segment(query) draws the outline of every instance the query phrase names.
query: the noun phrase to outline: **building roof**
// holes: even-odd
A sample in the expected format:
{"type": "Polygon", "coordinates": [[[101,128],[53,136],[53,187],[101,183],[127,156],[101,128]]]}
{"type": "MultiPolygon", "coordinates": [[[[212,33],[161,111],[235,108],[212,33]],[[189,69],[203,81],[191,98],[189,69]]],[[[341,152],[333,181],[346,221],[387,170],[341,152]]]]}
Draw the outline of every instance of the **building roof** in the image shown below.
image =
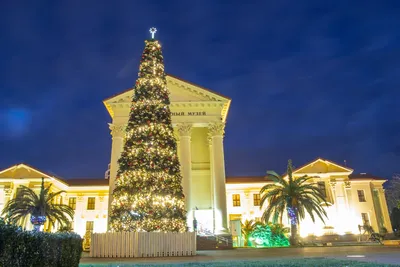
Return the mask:
{"type": "MultiPolygon", "coordinates": [[[[165,75],[176,79],[180,81],[191,85],[202,89],[211,93],[227,99],[229,100],[233,100],[231,98],[222,94],[207,88],[201,86],[193,83],[186,80],[170,74],[167,74],[165,75]]],[[[125,90],[121,92],[115,94],[109,97],[102,101],[104,102],[113,98],[117,96],[130,91],[134,89],[134,84],[132,87],[125,90]]]]}
{"type": "MultiPolygon", "coordinates": [[[[58,176],[52,175],[48,173],[42,172],[35,168],[29,165],[24,163],[20,163],[3,170],[0,170],[0,178],[7,178],[7,177],[16,179],[20,178],[24,178],[27,173],[25,172],[19,172],[19,170],[24,169],[28,170],[31,175],[26,177],[33,178],[49,177],[56,179],[61,182],[65,185],[70,186],[109,186],[109,179],[99,178],[68,179],[64,179],[58,176]]],[[[261,183],[265,183],[271,180],[264,176],[233,176],[229,177],[226,177],[226,184],[232,184],[261,183]]],[[[350,174],[349,177],[350,180],[378,180],[382,181],[388,179],[365,173],[361,173],[357,174],[350,174]]]]}
{"type": "Polygon", "coordinates": [[[231,98],[218,92],[212,90],[199,85],[186,80],[181,78],[174,75],[168,74],[166,74],[166,75],[174,78],[183,82],[191,85],[202,89],[209,92],[217,95],[221,97],[225,98],[229,100],[233,100],[231,98]]]}
{"type": "Polygon", "coordinates": [[[14,165],[0,171],[0,179],[3,178],[21,179],[26,178],[36,179],[41,178],[48,178],[55,179],[67,186],[109,186],[109,180],[104,178],[100,179],[65,179],[61,177],[49,172],[45,172],[41,171],[34,167],[25,163],[19,163],[14,165]]]}
{"type": "MultiPolygon", "coordinates": [[[[338,167],[341,172],[351,172],[354,170],[346,166],[344,166],[330,160],[325,159],[320,157],[317,158],[299,167],[295,167],[292,171],[293,174],[298,172],[301,170],[306,168],[307,167],[317,163],[317,162],[321,162],[325,164],[336,165],[334,166],[338,167]]],[[[287,176],[287,172],[286,172],[281,176],[287,176]]]]}
{"type": "Polygon", "coordinates": [[[87,178],[85,179],[69,179],[64,181],[70,186],[108,186],[109,184],[109,179],[103,179],[105,178],[99,179],[98,178],[94,179],[87,178]]]}
{"type": "Polygon", "coordinates": [[[366,173],[360,173],[358,174],[353,174],[349,175],[349,179],[353,180],[358,179],[365,179],[382,180],[386,180],[388,179],[384,178],[373,175],[366,173]]]}
{"type": "Polygon", "coordinates": [[[226,183],[231,184],[250,183],[264,183],[270,180],[264,176],[237,176],[235,177],[226,177],[226,183]]]}
{"type": "MultiPolygon", "coordinates": [[[[190,98],[184,101],[193,102],[210,102],[217,102],[222,105],[221,114],[223,120],[221,121],[225,122],[227,117],[231,101],[230,98],[221,94],[211,90],[192,83],[172,75],[166,74],[167,83],[172,87],[169,88],[171,95],[171,107],[174,107],[175,104],[180,106],[179,102],[182,102],[182,100],[175,101],[173,97],[174,93],[178,98],[183,96],[182,94],[190,98]],[[181,93],[180,87],[184,89],[181,93]]],[[[122,104],[126,106],[128,104],[132,101],[132,96],[130,92],[134,89],[134,85],[133,87],[112,96],[104,100],[103,103],[108,111],[111,117],[114,117],[114,107],[122,104]]]]}

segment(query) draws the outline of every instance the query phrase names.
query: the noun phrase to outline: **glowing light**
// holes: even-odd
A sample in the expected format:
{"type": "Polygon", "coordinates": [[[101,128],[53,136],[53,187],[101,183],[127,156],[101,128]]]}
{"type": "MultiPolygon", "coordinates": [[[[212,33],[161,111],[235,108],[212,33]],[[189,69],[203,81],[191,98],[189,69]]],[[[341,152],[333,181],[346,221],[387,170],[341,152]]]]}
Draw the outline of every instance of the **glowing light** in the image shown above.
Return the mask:
{"type": "Polygon", "coordinates": [[[154,27],[151,27],[153,28],[149,28],[151,29],[149,30],[152,36],[152,39],[154,39],[154,36],[157,31],[158,30],[154,27]]]}
{"type": "Polygon", "coordinates": [[[46,216],[36,216],[32,215],[30,219],[31,222],[34,226],[34,231],[39,231],[41,226],[44,225],[47,219],[46,220],[46,216]]]}
{"type": "MultiPolygon", "coordinates": [[[[110,228],[114,231],[143,231],[184,232],[186,228],[186,212],[184,208],[184,197],[181,183],[182,179],[179,162],[177,155],[177,146],[173,131],[167,86],[160,44],[155,40],[145,41],[146,45],[144,50],[134,91],[129,119],[124,138],[125,144],[119,160],[119,164],[110,215],[110,228]]],[[[153,40],[156,29],[152,27],[151,31],[153,40]]]]}
{"type": "Polygon", "coordinates": [[[250,235],[249,240],[250,246],[257,247],[282,247],[289,246],[290,244],[288,238],[282,234],[274,234],[271,230],[271,228],[267,225],[257,225],[250,235]]]}

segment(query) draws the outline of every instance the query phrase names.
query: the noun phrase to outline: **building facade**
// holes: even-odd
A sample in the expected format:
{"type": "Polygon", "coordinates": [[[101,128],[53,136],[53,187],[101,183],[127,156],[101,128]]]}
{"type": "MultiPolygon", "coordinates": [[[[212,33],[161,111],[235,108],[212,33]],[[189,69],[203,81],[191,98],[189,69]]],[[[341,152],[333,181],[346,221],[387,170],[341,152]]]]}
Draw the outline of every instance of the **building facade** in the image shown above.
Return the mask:
{"type": "MultiPolygon", "coordinates": [[[[188,227],[193,230],[193,219],[197,220],[198,231],[205,234],[229,234],[230,222],[252,219],[259,220],[265,207],[260,206],[260,189],[266,184],[272,182],[263,177],[226,177],[225,172],[224,147],[223,141],[225,124],[231,100],[224,96],[175,77],[167,75],[167,84],[170,91],[172,121],[178,144],[178,154],[181,163],[183,180],[182,184],[186,199],[185,203],[188,213],[187,217],[188,227]]],[[[47,185],[52,184],[54,191],[66,191],[55,201],[69,205],[76,211],[72,224],[73,230],[82,236],[89,232],[106,232],[108,225],[108,210],[110,206],[118,166],[117,162],[123,147],[125,126],[128,120],[133,91],[130,89],[105,100],[104,103],[112,119],[110,125],[112,144],[110,166],[105,179],[72,179],[66,180],[46,173],[26,164],[18,164],[0,171],[0,211],[9,200],[15,196],[19,185],[25,185],[39,192],[42,177],[47,185]]],[[[300,224],[300,236],[314,235],[359,233],[358,225],[370,224],[376,232],[383,227],[392,232],[389,215],[383,188],[384,179],[365,174],[354,175],[352,169],[321,158],[294,170],[294,177],[306,175],[311,176],[325,194],[328,203],[325,207],[329,217],[324,223],[318,220],[314,224],[308,216],[300,224]]],[[[58,225],[52,226],[46,224],[45,229],[51,231],[57,230],[58,225]]],[[[24,227],[33,229],[28,219],[24,227]]],[[[289,225],[288,220],[284,215],[283,223],[289,225]]]]}
{"type": "MultiPolygon", "coordinates": [[[[389,232],[392,232],[392,228],[383,187],[385,179],[377,177],[364,173],[358,174],[354,174],[352,169],[345,166],[341,166],[329,160],[319,158],[293,171],[294,178],[306,175],[313,178],[312,182],[317,184],[324,194],[326,199],[327,203],[324,207],[327,213],[328,218],[323,222],[317,218],[314,223],[308,214],[305,219],[300,222],[299,228],[299,232],[302,237],[313,235],[317,236],[333,234],[359,234],[359,225],[370,225],[377,233],[384,228],[389,232]]],[[[265,207],[260,207],[260,190],[266,183],[273,183],[264,177],[227,177],[227,193],[228,212],[229,220],[239,220],[243,221],[252,219],[256,221],[260,221],[265,207]]],[[[291,225],[288,218],[285,214],[283,217],[283,223],[288,226],[291,225]]]]}
{"type": "MultiPolygon", "coordinates": [[[[0,210],[2,210],[7,202],[16,196],[17,190],[20,185],[24,185],[32,189],[39,194],[42,180],[44,177],[45,187],[52,185],[52,191],[65,191],[56,200],[57,204],[66,204],[71,206],[75,212],[75,216],[70,225],[74,231],[83,236],[87,230],[95,232],[104,232],[107,228],[109,181],[105,179],[77,179],[65,180],[43,172],[26,164],[18,164],[0,171],[0,210]]],[[[59,228],[58,222],[52,227],[47,221],[44,226],[44,230],[55,231],[59,228]]],[[[34,228],[27,219],[24,227],[29,230],[34,228]]]]}
{"type": "MultiPolygon", "coordinates": [[[[384,179],[366,174],[353,174],[351,169],[336,164],[324,159],[318,159],[294,171],[294,177],[306,175],[315,177],[313,182],[318,184],[325,193],[328,204],[325,208],[328,214],[328,219],[323,223],[318,219],[314,224],[309,216],[300,223],[300,235],[304,237],[311,235],[340,234],[359,233],[358,225],[370,224],[375,231],[379,231],[383,227],[392,232],[390,220],[383,187],[384,179]]],[[[75,211],[72,227],[74,231],[83,236],[87,231],[94,232],[106,232],[108,217],[109,179],[73,179],[65,180],[45,173],[26,164],[18,164],[0,171],[0,211],[7,202],[16,195],[16,191],[19,185],[26,185],[39,193],[42,176],[46,186],[51,184],[54,191],[64,190],[65,192],[55,201],[72,206],[75,211]]],[[[226,191],[224,195],[227,205],[227,215],[228,221],[260,220],[265,207],[260,207],[260,189],[266,184],[272,182],[263,177],[226,177],[226,191]]],[[[195,216],[198,221],[198,231],[205,234],[213,232],[213,222],[206,210],[199,209],[195,211],[195,216]]],[[[54,231],[58,229],[58,224],[52,227],[46,223],[45,230],[54,231]]],[[[29,229],[33,228],[28,219],[24,228],[29,229]]],[[[284,216],[283,223],[289,225],[288,217],[284,216]]]]}
{"type": "MultiPolygon", "coordinates": [[[[223,96],[208,89],[203,88],[173,76],[167,75],[167,84],[170,94],[172,121],[178,146],[178,155],[181,165],[183,180],[182,184],[185,197],[185,207],[187,211],[187,226],[192,230],[194,218],[208,224],[212,223],[211,231],[220,234],[228,233],[227,208],[226,197],[224,147],[223,141],[225,124],[231,100],[227,97],[223,96]]],[[[115,179],[118,168],[118,160],[123,149],[125,127],[128,121],[133,92],[133,88],[106,99],[104,103],[112,119],[110,126],[112,138],[112,144],[109,179],[110,184],[109,207],[112,200],[112,194],[115,184],[115,179]]]]}

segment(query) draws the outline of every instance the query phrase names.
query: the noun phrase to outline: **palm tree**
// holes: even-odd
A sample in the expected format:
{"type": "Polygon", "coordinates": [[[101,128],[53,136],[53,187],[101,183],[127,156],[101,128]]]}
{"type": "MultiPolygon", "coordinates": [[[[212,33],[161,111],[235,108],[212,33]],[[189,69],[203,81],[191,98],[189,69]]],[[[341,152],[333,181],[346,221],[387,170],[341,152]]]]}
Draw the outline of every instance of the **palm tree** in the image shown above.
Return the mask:
{"type": "Polygon", "coordinates": [[[270,227],[272,234],[279,236],[287,236],[288,232],[289,232],[289,228],[284,226],[283,224],[277,223],[273,224],[275,223],[268,222],[270,223],[266,224],[270,227]]]}
{"type": "Polygon", "coordinates": [[[247,246],[248,246],[248,241],[251,234],[254,230],[257,224],[254,220],[247,220],[243,223],[241,223],[241,228],[242,234],[244,238],[244,245],[247,246]]]}
{"type": "Polygon", "coordinates": [[[273,171],[268,171],[267,176],[275,183],[271,184],[267,184],[260,189],[261,199],[261,208],[266,201],[269,203],[262,216],[263,221],[268,222],[271,216],[274,223],[280,218],[280,222],[284,212],[287,212],[291,225],[291,231],[290,242],[293,246],[297,244],[297,229],[299,221],[305,218],[306,211],[309,215],[314,223],[316,214],[324,223],[324,217],[326,218],[327,214],[322,205],[327,203],[321,191],[315,184],[311,182],[312,177],[304,176],[294,179],[293,176],[292,163],[289,159],[287,170],[288,179],[285,179],[273,171]]]}
{"type": "Polygon", "coordinates": [[[48,220],[53,226],[56,220],[62,225],[67,225],[70,221],[68,217],[72,220],[74,215],[74,210],[66,204],[55,204],[53,203],[56,197],[65,192],[66,191],[51,192],[51,185],[45,188],[44,185],[44,178],[42,178],[41,189],[38,196],[32,189],[22,185],[18,188],[16,197],[8,202],[2,212],[2,213],[9,222],[13,224],[22,224],[30,214],[30,222],[34,225],[34,230],[39,231],[41,226],[48,220]]]}

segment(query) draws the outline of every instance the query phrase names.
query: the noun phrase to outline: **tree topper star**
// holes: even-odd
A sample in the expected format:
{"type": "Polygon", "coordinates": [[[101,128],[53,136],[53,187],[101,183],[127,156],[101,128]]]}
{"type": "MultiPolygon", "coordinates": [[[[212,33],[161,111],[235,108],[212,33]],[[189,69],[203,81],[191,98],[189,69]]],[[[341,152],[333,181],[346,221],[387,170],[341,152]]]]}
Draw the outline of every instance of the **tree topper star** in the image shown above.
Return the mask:
{"type": "Polygon", "coordinates": [[[154,36],[157,31],[158,30],[154,27],[153,27],[151,28],[150,28],[149,32],[151,33],[152,37],[153,40],[154,38],[154,36]]]}

